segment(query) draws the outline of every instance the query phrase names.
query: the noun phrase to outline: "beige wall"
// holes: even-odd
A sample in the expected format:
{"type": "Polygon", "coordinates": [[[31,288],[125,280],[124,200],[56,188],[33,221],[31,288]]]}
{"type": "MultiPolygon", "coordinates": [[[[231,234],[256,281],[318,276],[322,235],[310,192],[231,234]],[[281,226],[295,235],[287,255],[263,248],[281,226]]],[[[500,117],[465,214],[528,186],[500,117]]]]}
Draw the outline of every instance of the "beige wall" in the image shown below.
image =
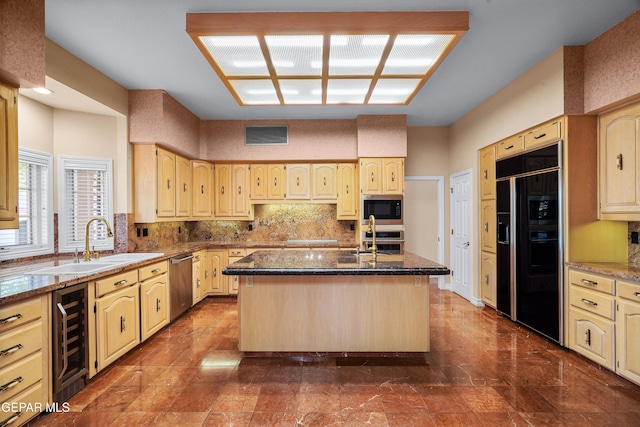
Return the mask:
{"type": "Polygon", "coordinates": [[[24,96],[19,96],[18,105],[19,110],[18,119],[18,130],[19,146],[38,151],[51,154],[53,153],[54,145],[53,131],[54,127],[54,109],[24,96]]]}

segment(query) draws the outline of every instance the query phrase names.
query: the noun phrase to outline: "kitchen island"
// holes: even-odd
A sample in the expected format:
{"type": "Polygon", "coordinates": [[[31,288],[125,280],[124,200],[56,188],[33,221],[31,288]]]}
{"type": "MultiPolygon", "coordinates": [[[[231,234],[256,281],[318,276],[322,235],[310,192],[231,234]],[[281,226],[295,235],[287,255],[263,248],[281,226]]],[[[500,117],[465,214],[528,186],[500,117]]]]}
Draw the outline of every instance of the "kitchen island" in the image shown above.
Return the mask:
{"type": "Polygon", "coordinates": [[[357,254],[352,251],[296,251],[276,250],[256,252],[224,268],[223,274],[240,276],[238,299],[239,313],[239,348],[245,352],[365,352],[388,353],[428,352],[430,348],[428,276],[450,274],[446,267],[410,253],[399,255],[378,254],[376,262],[369,254],[357,254]]]}

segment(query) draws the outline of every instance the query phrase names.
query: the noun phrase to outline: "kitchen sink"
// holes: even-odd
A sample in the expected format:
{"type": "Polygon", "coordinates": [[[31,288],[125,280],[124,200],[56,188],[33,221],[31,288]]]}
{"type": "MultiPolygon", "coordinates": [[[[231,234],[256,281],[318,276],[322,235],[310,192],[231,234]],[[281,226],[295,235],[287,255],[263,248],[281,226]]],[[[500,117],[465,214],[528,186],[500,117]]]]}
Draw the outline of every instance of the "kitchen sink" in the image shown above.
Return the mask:
{"type": "Polygon", "coordinates": [[[78,263],[70,263],[62,265],[46,267],[24,273],[30,275],[46,275],[59,276],[63,275],[78,276],[93,274],[113,268],[127,265],[153,258],[158,257],[163,255],[163,253],[123,253],[87,261],[82,260],[78,263]]]}

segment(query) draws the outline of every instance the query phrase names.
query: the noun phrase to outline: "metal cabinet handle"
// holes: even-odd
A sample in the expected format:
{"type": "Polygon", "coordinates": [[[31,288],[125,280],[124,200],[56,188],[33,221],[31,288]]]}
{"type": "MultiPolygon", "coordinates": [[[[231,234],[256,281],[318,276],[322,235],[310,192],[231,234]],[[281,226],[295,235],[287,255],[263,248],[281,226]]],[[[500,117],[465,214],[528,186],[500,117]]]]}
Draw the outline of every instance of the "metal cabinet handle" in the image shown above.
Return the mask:
{"type": "Polygon", "coordinates": [[[639,297],[640,297],[640,292],[634,292],[634,296],[639,297]]]}
{"type": "Polygon", "coordinates": [[[5,427],[19,419],[23,414],[22,410],[17,412],[13,413],[10,417],[2,421],[0,421],[0,427],[5,427]]]}
{"type": "Polygon", "coordinates": [[[183,183],[183,192],[187,192],[187,184],[185,183],[183,183]]]}
{"type": "Polygon", "coordinates": [[[128,282],[126,279],[122,279],[124,280],[120,280],[114,283],[114,286],[117,286],[125,284],[128,282]]]}
{"type": "Polygon", "coordinates": [[[167,179],[167,189],[171,189],[171,179],[167,179]]]}
{"type": "Polygon", "coordinates": [[[485,282],[488,286],[489,282],[489,275],[487,275],[489,274],[485,275],[485,282]]]}
{"type": "Polygon", "coordinates": [[[242,191],[242,187],[240,185],[238,188],[238,195],[241,195],[242,191]]]}
{"type": "Polygon", "coordinates": [[[483,172],[483,177],[484,179],[488,179],[488,171],[486,168],[483,172]]]}
{"type": "Polygon", "coordinates": [[[346,188],[346,194],[349,194],[349,186],[347,183],[346,188]]]}
{"type": "Polygon", "coordinates": [[[299,186],[300,184],[300,178],[298,177],[296,177],[296,185],[299,186]]]}
{"type": "Polygon", "coordinates": [[[0,324],[3,324],[10,323],[24,317],[19,313],[16,314],[3,319],[0,319],[0,324]]]}
{"type": "Polygon", "coordinates": [[[484,224],[484,231],[487,232],[489,231],[489,224],[490,223],[486,222],[484,224]]]}
{"type": "Polygon", "coordinates": [[[214,268],[214,272],[213,277],[216,278],[217,276],[217,268],[214,268]]]}
{"type": "Polygon", "coordinates": [[[204,194],[204,185],[201,185],[201,194],[204,194]]]}
{"type": "Polygon", "coordinates": [[[260,177],[257,177],[257,185],[259,188],[260,184],[260,177]]]}
{"type": "Polygon", "coordinates": [[[120,329],[121,333],[125,331],[126,327],[126,320],[124,316],[121,316],[120,319],[120,329]]]}
{"type": "Polygon", "coordinates": [[[588,328],[585,332],[585,341],[586,345],[590,346],[591,344],[591,330],[589,329],[588,328]]]}
{"type": "Polygon", "coordinates": [[[547,133],[543,133],[539,135],[534,137],[534,139],[539,139],[547,135],[545,134],[547,133]]]}
{"type": "Polygon", "coordinates": [[[158,297],[156,300],[156,312],[159,312],[160,310],[160,300],[158,297]]]}
{"type": "Polygon", "coordinates": [[[323,186],[326,186],[326,181],[327,183],[326,177],[323,177],[323,186]]]}
{"type": "Polygon", "coordinates": [[[68,366],[68,345],[67,341],[68,325],[68,316],[66,311],[61,303],[57,303],[57,306],[62,315],[62,351],[63,367],[58,378],[58,379],[62,379],[67,370],[68,366]]]}
{"type": "Polygon", "coordinates": [[[208,272],[206,269],[204,272],[204,275],[205,281],[208,277],[208,272]]]}
{"type": "Polygon", "coordinates": [[[394,182],[395,182],[395,174],[393,171],[391,174],[391,181],[394,182]]]}
{"type": "Polygon", "coordinates": [[[621,153],[616,156],[616,165],[617,169],[622,170],[623,170],[623,154],[621,153]]]}
{"type": "Polygon", "coordinates": [[[221,188],[221,194],[224,194],[225,190],[225,188],[223,185],[221,188]]]}
{"type": "Polygon", "coordinates": [[[515,145],[511,145],[509,146],[504,148],[505,150],[509,150],[515,147],[513,146],[515,145]]]}
{"type": "Polygon", "coordinates": [[[0,351],[0,357],[6,356],[10,354],[23,348],[23,345],[19,343],[20,344],[15,345],[4,350],[0,351]]]}
{"type": "Polygon", "coordinates": [[[593,281],[586,279],[581,279],[581,282],[590,286],[597,286],[598,284],[598,282],[593,281]]]}
{"type": "Polygon", "coordinates": [[[201,282],[200,279],[197,279],[197,288],[201,288],[200,287],[201,282]]]}
{"type": "Polygon", "coordinates": [[[581,300],[582,302],[591,306],[596,307],[598,305],[597,303],[587,299],[583,298],[581,300]]]}
{"type": "Polygon", "coordinates": [[[371,176],[371,182],[374,182],[374,174],[372,171],[371,176]]]}
{"type": "Polygon", "coordinates": [[[161,271],[161,268],[157,268],[155,269],[154,269],[150,272],[152,273],[156,273],[161,271]]]}
{"type": "Polygon", "coordinates": [[[21,376],[16,378],[1,386],[0,387],[0,392],[3,392],[15,386],[24,380],[23,379],[21,376]]]}
{"type": "Polygon", "coordinates": [[[277,177],[274,177],[274,187],[277,187],[277,177]]]}

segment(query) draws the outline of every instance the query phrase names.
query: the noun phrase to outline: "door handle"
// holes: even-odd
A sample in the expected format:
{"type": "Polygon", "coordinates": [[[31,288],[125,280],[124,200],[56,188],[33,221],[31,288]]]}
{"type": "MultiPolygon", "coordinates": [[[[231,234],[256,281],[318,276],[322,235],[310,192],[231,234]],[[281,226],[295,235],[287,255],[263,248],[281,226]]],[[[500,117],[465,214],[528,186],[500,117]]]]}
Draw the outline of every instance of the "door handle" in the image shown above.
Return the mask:
{"type": "Polygon", "coordinates": [[[466,248],[468,248],[470,246],[470,242],[465,242],[464,244],[463,242],[463,247],[466,248]]]}

